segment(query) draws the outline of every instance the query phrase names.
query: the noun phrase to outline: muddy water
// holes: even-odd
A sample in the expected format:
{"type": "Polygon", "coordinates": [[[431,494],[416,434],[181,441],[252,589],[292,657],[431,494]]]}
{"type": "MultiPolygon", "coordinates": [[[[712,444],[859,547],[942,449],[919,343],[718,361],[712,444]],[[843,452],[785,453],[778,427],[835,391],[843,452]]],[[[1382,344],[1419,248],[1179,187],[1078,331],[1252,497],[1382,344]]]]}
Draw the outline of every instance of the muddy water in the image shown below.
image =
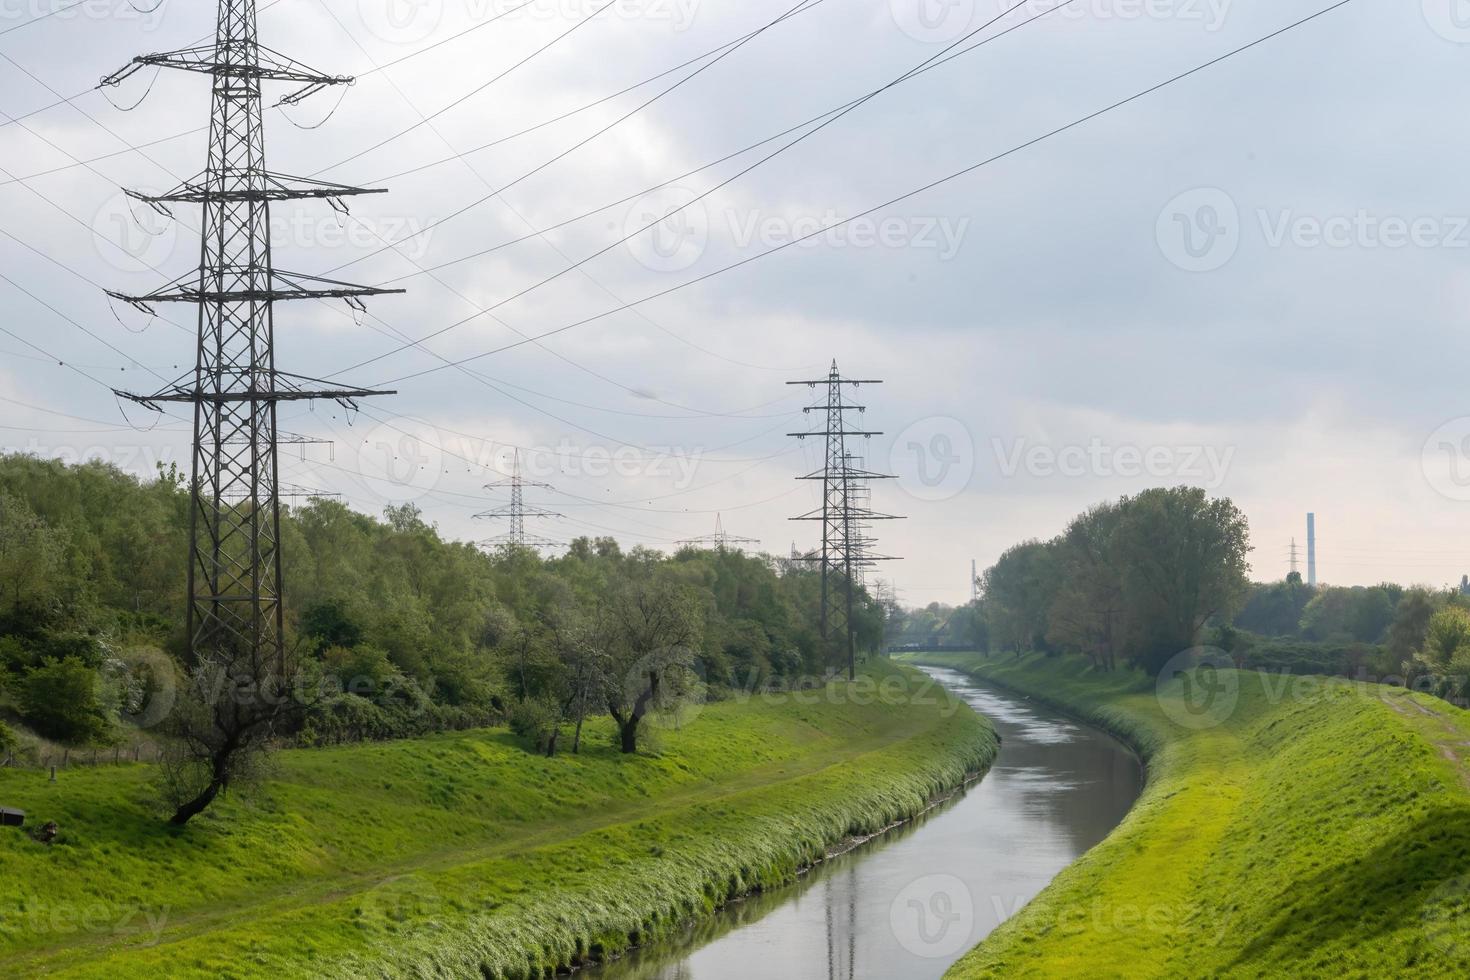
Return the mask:
{"type": "Polygon", "coordinates": [[[877,980],[937,978],[966,951],[1038,893],[1056,873],[1104,837],[1121,820],[1142,789],[1142,773],[1136,757],[1113,737],[1013,694],[978,686],[957,672],[931,668],[930,673],[992,720],[1004,741],[996,763],[984,779],[923,818],[819,866],[794,886],[739,902],[674,939],[637,951],[617,963],[586,973],[602,980],[747,980],[751,978],[877,980]]]}

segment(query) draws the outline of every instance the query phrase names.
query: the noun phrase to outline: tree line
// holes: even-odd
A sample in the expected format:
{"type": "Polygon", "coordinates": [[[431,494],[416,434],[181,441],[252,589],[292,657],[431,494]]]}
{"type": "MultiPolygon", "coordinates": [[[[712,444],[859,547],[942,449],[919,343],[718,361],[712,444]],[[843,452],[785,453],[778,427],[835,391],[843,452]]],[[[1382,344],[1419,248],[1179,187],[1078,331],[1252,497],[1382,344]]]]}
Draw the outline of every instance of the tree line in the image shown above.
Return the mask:
{"type": "Polygon", "coordinates": [[[1372,586],[1309,585],[1295,570],[1279,581],[1249,583],[1245,574],[1250,535],[1245,518],[1229,500],[1213,500],[1196,488],[1150,490],[1087,510],[1053,539],[1025,541],[1008,549],[979,577],[980,600],[958,607],[934,603],[922,609],[885,608],[891,643],[963,644],[985,652],[1085,653],[1102,669],[1124,662],[1155,674],[1176,653],[1203,644],[1224,651],[1239,667],[1372,679],[1419,689],[1461,704],[1470,703],[1470,582],[1457,587],[1405,586],[1387,582],[1372,586]]]}
{"type": "MultiPolygon", "coordinates": [[[[414,505],[388,507],[380,519],[323,498],[286,511],[282,524],[288,663],[268,672],[225,654],[223,663],[193,663],[183,633],[189,490],[176,468],[145,482],[103,463],[70,466],[25,455],[0,456],[0,718],[0,751],[12,751],[25,732],[66,745],[110,745],[144,730],[171,749],[165,793],[181,810],[244,780],[269,744],[322,745],[508,722],[538,751],[579,750],[587,717],[612,717],[619,750],[632,753],[647,737],[647,719],[691,697],[718,697],[728,687],[758,688],[829,673],[840,657],[817,634],[820,579],[803,565],[731,550],[625,550],[612,538],[578,538],[557,558],[511,547],[491,552],[443,537],[414,505]]],[[[883,611],[863,592],[855,614],[860,645],[870,651],[882,643],[883,611]]]]}
{"type": "Polygon", "coordinates": [[[1231,617],[1248,594],[1249,529],[1245,517],[1229,499],[1213,499],[1198,488],[1153,489],[1096,506],[1075,517],[1059,535],[1047,541],[1031,540],[1010,547],[981,575],[978,608],[965,626],[990,650],[1020,653],[1034,650],[1083,653],[1104,669],[1126,662],[1154,674],[1174,655],[1196,645],[1208,622],[1231,617]]]}

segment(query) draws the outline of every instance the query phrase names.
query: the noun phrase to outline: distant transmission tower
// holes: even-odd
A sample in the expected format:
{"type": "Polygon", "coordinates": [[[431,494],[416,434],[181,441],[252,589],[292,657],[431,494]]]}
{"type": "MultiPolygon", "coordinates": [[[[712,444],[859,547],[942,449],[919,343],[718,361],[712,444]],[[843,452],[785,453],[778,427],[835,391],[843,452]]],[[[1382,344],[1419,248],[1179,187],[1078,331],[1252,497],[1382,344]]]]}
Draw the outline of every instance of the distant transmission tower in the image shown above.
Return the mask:
{"type": "Polygon", "coordinates": [[[826,422],[822,429],[788,434],[799,439],[822,437],[825,447],[823,468],[797,479],[822,482],[822,506],[792,519],[822,523],[822,541],[820,549],[801,559],[819,562],[821,578],[820,629],[824,644],[830,649],[839,638],[845,647],[850,679],[855,679],[856,656],[853,617],[855,586],[863,570],[877,562],[893,559],[873,554],[870,549],[873,542],[864,529],[870,521],[897,519],[891,515],[876,513],[867,506],[868,481],[892,478],[888,475],[866,471],[846,447],[848,437],[866,439],[882,433],[848,428],[846,412],[864,413],[865,406],[844,401],[845,387],[878,384],[882,381],[841,378],[835,359],[827,378],[787,383],[825,389],[825,400],[803,409],[805,413],[822,412],[826,422]]]}
{"type": "Polygon", "coordinates": [[[723,551],[730,549],[742,551],[748,546],[753,547],[759,545],[759,540],[751,538],[728,534],[723,528],[721,516],[717,514],[714,534],[675,541],[676,548],[690,547],[702,549],[723,551]]]}
{"type": "Polygon", "coordinates": [[[981,597],[980,586],[980,582],[977,570],[977,562],[972,558],[970,577],[971,588],[970,593],[972,603],[978,602],[981,597]]]}
{"type": "Polygon", "coordinates": [[[550,539],[527,534],[525,528],[525,517],[545,518],[560,517],[564,515],[535,507],[527,507],[524,501],[524,489],[528,487],[544,489],[552,489],[551,485],[543,482],[526,481],[522,479],[518,449],[514,454],[511,478],[496,481],[485,486],[487,490],[509,488],[511,496],[510,504],[474,515],[478,519],[501,519],[510,521],[508,531],[483,543],[487,546],[510,545],[520,548],[531,548],[556,547],[561,543],[550,539]]]}
{"type": "Polygon", "coordinates": [[[1293,537],[1290,544],[1290,573],[1294,575],[1298,574],[1298,548],[1295,538],[1293,537]]]}
{"type": "Polygon", "coordinates": [[[325,199],[343,211],[341,198],[373,191],[273,174],[265,170],[261,82],[282,80],[302,86],[282,101],[295,102],[324,87],[351,84],[351,77],[321,75],[258,44],[255,0],[220,0],[215,43],[169,53],[142,55],[100,84],[112,87],[144,67],[175,68],[211,76],[213,96],[206,172],[164,194],[127,193],[167,215],[169,204],[199,204],[203,212],[200,268],[146,295],[108,294],[152,314],[152,303],[187,302],[199,308],[194,372],[152,395],[117,393],[156,411],[170,401],[194,406],[187,626],[191,652],[197,661],[248,654],[257,664],[282,661],[283,629],[277,405],[287,400],[334,399],[355,410],[355,399],[394,392],[335,387],[276,369],[273,308],[278,300],[341,298],[360,310],[362,297],[400,291],[362,287],[278,270],[271,261],[270,203],[307,198],[325,199]]]}

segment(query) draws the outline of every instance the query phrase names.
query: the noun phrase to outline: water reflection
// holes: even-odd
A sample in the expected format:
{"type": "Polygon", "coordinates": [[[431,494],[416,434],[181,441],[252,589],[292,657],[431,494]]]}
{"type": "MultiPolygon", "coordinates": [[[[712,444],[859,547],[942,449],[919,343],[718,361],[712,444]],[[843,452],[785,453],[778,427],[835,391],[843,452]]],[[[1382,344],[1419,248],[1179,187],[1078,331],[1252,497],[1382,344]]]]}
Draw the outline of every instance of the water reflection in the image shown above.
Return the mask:
{"type": "Polygon", "coordinates": [[[976,686],[958,673],[935,669],[930,672],[993,721],[1002,738],[1001,754],[985,779],[917,821],[822,865],[791,887],[738,902],[673,938],[588,973],[603,980],[741,980],[751,977],[852,979],[939,978],[951,963],[1032,898],[1060,870],[1101,839],[1121,820],[1141,790],[1142,776],[1136,757],[1111,737],[1016,696],[976,686]]]}

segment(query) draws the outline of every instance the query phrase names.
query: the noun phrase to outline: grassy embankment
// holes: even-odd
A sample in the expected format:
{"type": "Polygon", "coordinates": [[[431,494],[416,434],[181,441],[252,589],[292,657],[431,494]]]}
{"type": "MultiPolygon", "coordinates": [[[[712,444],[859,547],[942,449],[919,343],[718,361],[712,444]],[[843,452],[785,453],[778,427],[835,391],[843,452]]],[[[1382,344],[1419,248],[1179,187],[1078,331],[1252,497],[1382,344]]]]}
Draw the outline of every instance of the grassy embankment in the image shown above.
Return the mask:
{"type": "Polygon", "coordinates": [[[1242,671],[1215,678],[1213,710],[1191,715],[1179,680],[1162,689],[1135,672],[1096,673],[1081,658],[981,658],[976,655],[924,655],[923,662],[956,668],[1088,718],[1131,742],[1147,760],[1149,785],[1116,832],[1062,873],[1031,904],[953,967],[950,978],[1037,976],[1137,977],[1470,976],[1470,712],[1401,689],[1242,671]],[[1239,694],[1229,711],[1231,682],[1239,694]]]}
{"type": "Polygon", "coordinates": [[[934,797],[988,766],[997,746],[992,729],[969,709],[914,673],[882,662],[855,686],[836,682],[823,691],[712,704],[676,731],[664,731],[657,756],[619,757],[609,723],[595,723],[581,756],[533,757],[501,730],[390,743],[281,753],[266,789],[250,800],[231,798],[180,832],[165,825],[152,803],[147,766],[67,771],[54,786],[37,772],[0,771],[0,804],[28,809],[32,826],[56,819],[64,836],[49,848],[14,830],[0,830],[0,976],[55,974],[106,977],[210,976],[535,975],[652,939],[742,893],[785,883],[847,836],[870,833],[919,811],[934,797]]]}

